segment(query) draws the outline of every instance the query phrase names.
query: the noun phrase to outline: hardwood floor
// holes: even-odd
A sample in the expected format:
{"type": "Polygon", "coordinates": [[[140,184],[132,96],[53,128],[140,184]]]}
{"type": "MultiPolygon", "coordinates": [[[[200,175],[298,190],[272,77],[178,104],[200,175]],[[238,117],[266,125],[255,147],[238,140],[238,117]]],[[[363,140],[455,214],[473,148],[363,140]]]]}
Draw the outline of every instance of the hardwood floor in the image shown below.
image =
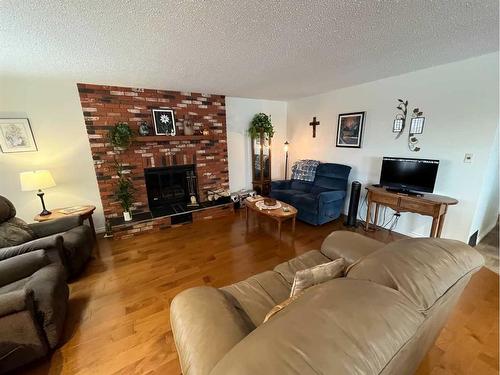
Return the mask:
{"type": "MultiPolygon", "coordinates": [[[[80,278],[72,283],[67,321],[62,345],[49,360],[41,361],[23,370],[22,374],[179,374],[180,370],[170,328],[169,305],[175,295],[186,288],[206,284],[218,287],[244,279],[256,273],[272,268],[279,263],[311,249],[318,249],[325,236],[334,230],[344,229],[340,220],[317,228],[298,222],[294,242],[290,235],[290,223],[284,223],[282,243],[278,242],[276,223],[266,221],[260,228],[254,223],[246,233],[243,210],[233,216],[187,225],[153,234],[139,236],[130,240],[117,241],[100,239],[96,255],[80,278]]],[[[498,374],[498,276],[484,267],[471,281],[446,327],[418,371],[418,375],[465,374],[498,374]]],[[[388,243],[403,236],[385,231],[366,232],[359,228],[355,230],[388,243]]]]}

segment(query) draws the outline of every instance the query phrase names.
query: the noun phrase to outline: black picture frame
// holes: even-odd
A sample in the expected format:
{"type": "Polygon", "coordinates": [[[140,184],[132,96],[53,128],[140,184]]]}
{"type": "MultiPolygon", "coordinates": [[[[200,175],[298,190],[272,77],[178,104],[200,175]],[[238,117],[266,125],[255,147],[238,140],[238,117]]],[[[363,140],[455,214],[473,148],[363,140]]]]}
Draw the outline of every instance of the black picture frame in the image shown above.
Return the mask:
{"type": "Polygon", "coordinates": [[[343,113],[338,115],[338,120],[336,138],[336,147],[355,148],[361,148],[363,132],[364,128],[364,124],[366,112],[359,112],[343,113]]]}
{"type": "Polygon", "coordinates": [[[174,111],[170,109],[152,109],[152,113],[155,132],[156,135],[161,135],[176,136],[176,125],[175,120],[174,111]]]}

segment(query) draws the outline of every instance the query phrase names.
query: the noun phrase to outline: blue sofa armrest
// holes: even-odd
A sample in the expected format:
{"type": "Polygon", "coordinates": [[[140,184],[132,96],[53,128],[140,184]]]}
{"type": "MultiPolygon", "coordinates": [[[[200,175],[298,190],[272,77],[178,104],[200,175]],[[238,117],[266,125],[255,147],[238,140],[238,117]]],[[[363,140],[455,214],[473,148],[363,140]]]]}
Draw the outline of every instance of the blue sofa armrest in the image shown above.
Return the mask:
{"type": "Polygon", "coordinates": [[[340,190],[336,190],[334,191],[329,191],[318,194],[318,198],[320,207],[323,205],[326,205],[332,202],[333,202],[344,199],[346,195],[346,191],[340,190]]]}
{"type": "Polygon", "coordinates": [[[291,181],[292,180],[274,180],[276,181],[271,181],[271,190],[274,189],[281,190],[286,189],[290,189],[291,181]]]}

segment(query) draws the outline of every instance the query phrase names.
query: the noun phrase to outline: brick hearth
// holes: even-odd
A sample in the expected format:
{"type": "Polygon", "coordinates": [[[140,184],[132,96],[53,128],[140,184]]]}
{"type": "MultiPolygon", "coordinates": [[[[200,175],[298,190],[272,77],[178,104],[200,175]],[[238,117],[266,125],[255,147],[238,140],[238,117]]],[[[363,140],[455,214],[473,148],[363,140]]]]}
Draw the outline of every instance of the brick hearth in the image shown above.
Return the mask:
{"type": "MultiPolygon", "coordinates": [[[[226,122],[225,113],[225,96],[219,95],[97,85],[78,83],[78,88],[101,198],[106,219],[122,216],[122,208],[115,198],[116,171],[114,165],[115,155],[133,181],[135,190],[133,207],[135,212],[149,212],[144,173],[145,168],[195,163],[198,181],[198,192],[200,201],[207,201],[207,190],[222,188],[227,189],[229,185],[228,176],[226,122]],[[141,121],[147,121],[151,129],[151,138],[138,136],[127,150],[112,148],[107,139],[109,129],[119,122],[128,122],[136,135],[141,121]],[[157,108],[172,109],[175,115],[177,136],[154,136],[153,121],[151,109],[157,108]],[[187,114],[194,126],[195,136],[184,136],[183,122],[187,114]]],[[[152,229],[169,226],[169,220],[163,219],[155,223],[141,223],[139,228],[133,228],[134,223],[130,223],[131,234],[148,228],[152,229]]],[[[198,214],[193,217],[211,217],[206,214],[198,214]]]]}

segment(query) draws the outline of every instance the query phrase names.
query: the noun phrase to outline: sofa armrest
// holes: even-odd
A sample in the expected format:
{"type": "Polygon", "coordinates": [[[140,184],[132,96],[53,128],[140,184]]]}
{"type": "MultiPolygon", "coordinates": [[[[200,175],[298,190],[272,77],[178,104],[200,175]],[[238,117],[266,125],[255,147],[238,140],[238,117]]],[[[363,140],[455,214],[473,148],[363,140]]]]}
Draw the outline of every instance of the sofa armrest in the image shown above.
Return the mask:
{"type": "Polygon", "coordinates": [[[62,248],[63,238],[60,236],[51,236],[47,237],[36,239],[19,245],[1,248],[0,249],[0,260],[2,260],[23,254],[31,252],[36,250],[57,248],[60,253],[62,253],[62,248]]]}
{"type": "Polygon", "coordinates": [[[50,263],[50,261],[43,249],[30,252],[5,259],[0,261],[0,287],[14,282],[30,276],[41,268],[50,263]]]}
{"type": "Polygon", "coordinates": [[[340,200],[344,199],[346,195],[346,191],[342,190],[331,190],[333,191],[322,192],[318,194],[318,197],[320,206],[323,205],[340,200]]]}
{"type": "Polygon", "coordinates": [[[290,189],[291,181],[292,180],[273,180],[275,181],[271,181],[271,190],[274,189],[282,190],[285,189],[290,189]]]}
{"type": "Polygon", "coordinates": [[[44,237],[64,232],[80,225],[82,225],[83,219],[78,215],[73,215],[61,218],[43,222],[27,224],[33,230],[37,237],[44,237]]]}
{"type": "Polygon", "coordinates": [[[23,289],[19,289],[8,293],[0,294],[0,318],[7,315],[12,314],[28,309],[30,298],[32,301],[32,295],[23,289]]]}
{"type": "Polygon", "coordinates": [[[212,287],[197,287],[186,290],[175,297],[170,308],[170,317],[173,334],[182,369],[183,375],[207,375],[219,361],[231,348],[248,335],[252,329],[231,303],[227,300],[222,291],[212,287]]]}
{"type": "Polygon", "coordinates": [[[43,356],[48,352],[48,346],[45,338],[40,326],[37,321],[32,293],[23,289],[19,289],[5,294],[0,294],[0,371],[2,374],[15,369],[21,365],[27,363],[43,356]]]}

